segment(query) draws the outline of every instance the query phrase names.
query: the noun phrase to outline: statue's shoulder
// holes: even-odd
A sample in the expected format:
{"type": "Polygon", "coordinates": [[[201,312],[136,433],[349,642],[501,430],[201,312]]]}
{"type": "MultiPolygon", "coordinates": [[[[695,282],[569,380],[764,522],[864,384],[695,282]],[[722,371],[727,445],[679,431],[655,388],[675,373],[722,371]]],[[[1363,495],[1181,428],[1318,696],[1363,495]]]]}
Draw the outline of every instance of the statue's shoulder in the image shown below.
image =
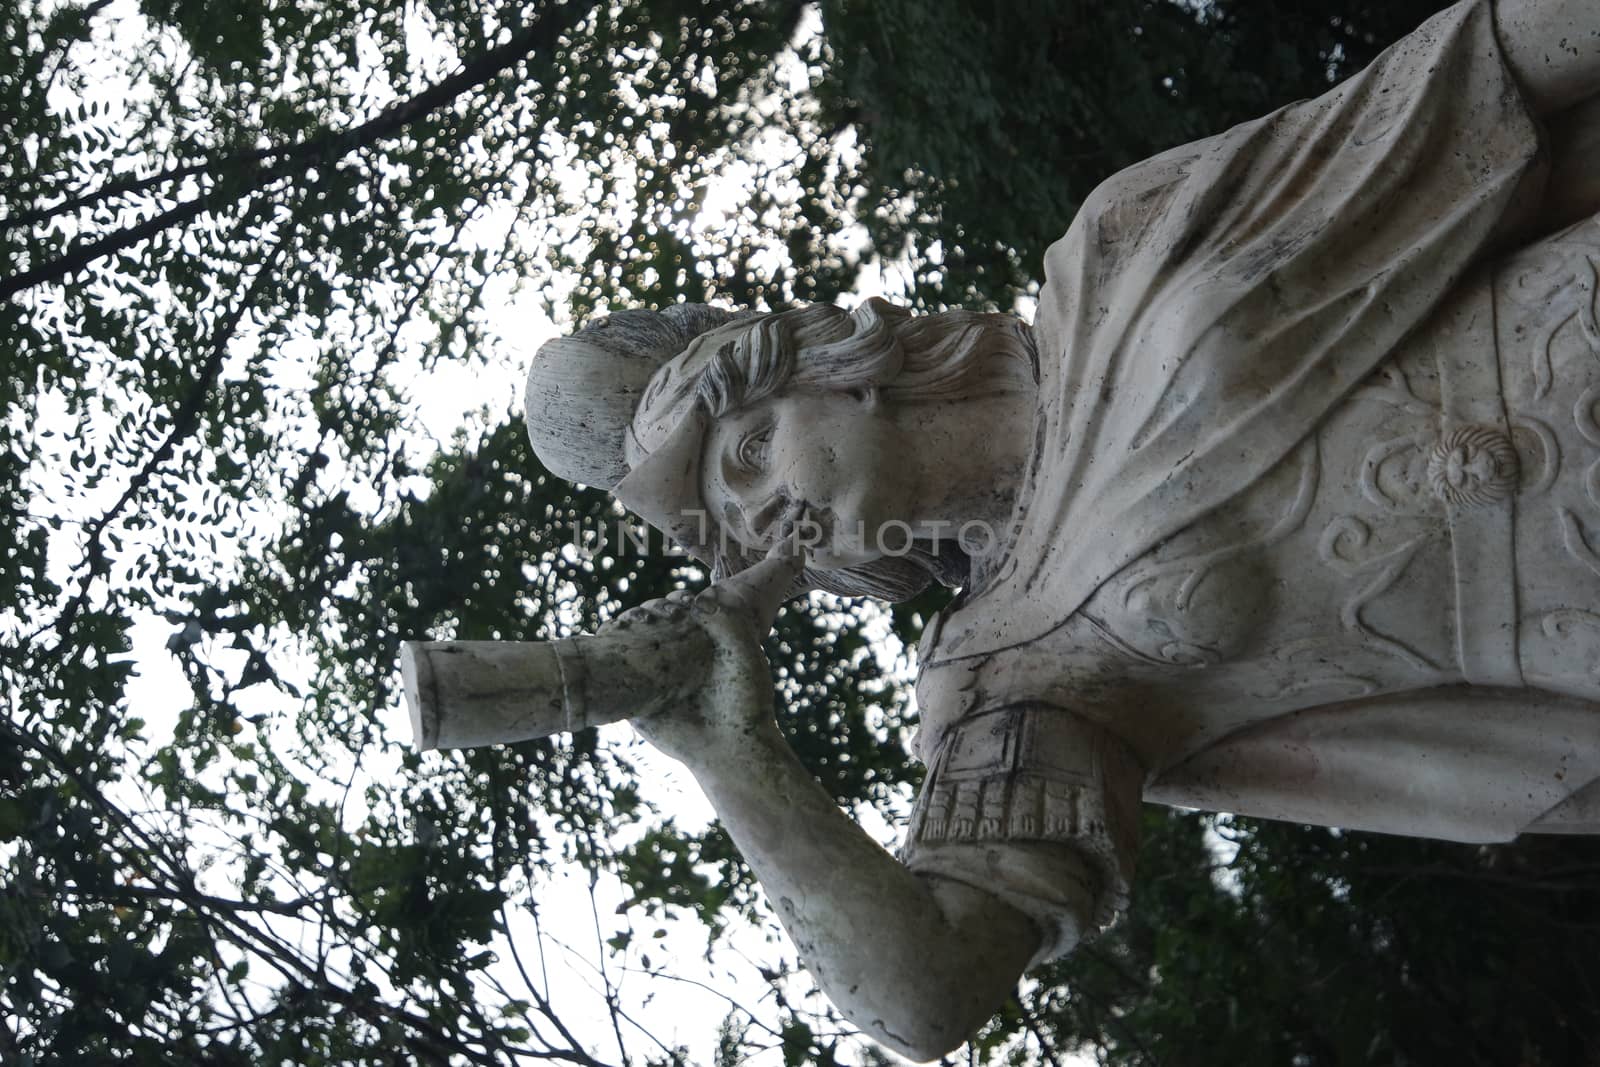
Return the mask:
{"type": "Polygon", "coordinates": [[[1147,227],[1161,219],[1189,182],[1195,164],[1204,157],[1206,141],[1178,147],[1125,168],[1100,182],[1084,199],[1068,231],[1055,247],[1069,244],[1076,233],[1101,238],[1113,230],[1118,237],[1147,227]]]}
{"type": "Polygon", "coordinates": [[[1175,254],[1181,259],[1194,236],[1207,230],[1207,215],[1215,213],[1215,206],[1207,206],[1228,166],[1270,116],[1194,142],[1183,144],[1121,169],[1099,183],[1084,198],[1067,232],[1046,251],[1046,278],[1084,277],[1110,279],[1130,262],[1144,258],[1167,259],[1175,254]]]}

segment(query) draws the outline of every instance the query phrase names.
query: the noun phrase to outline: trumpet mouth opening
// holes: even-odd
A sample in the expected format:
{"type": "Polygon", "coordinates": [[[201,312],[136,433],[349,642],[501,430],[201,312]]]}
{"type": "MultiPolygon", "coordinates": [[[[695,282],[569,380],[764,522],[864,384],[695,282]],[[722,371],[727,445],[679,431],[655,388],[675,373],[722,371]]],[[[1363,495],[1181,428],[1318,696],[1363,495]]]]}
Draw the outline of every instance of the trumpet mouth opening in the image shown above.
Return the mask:
{"type": "Polygon", "coordinates": [[[439,726],[436,686],[425,648],[426,642],[406,641],[401,643],[400,662],[404,696],[411,722],[413,742],[418,752],[434,751],[438,748],[439,726]]]}

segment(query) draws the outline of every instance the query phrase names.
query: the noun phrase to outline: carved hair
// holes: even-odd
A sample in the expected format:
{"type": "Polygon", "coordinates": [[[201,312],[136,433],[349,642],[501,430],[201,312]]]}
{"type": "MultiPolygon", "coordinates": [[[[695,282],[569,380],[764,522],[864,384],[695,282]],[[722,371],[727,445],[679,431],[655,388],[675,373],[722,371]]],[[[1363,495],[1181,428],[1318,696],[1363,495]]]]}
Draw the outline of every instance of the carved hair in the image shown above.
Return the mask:
{"type": "MultiPolygon", "coordinates": [[[[696,400],[712,417],[721,417],[787,391],[858,393],[871,388],[891,403],[939,402],[1032,391],[1037,381],[1037,357],[1028,326],[1014,316],[961,311],[919,317],[879,299],[869,299],[850,312],[822,303],[761,317],[719,350],[693,384],[696,400]]],[[[937,557],[924,546],[913,545],[909,553],[841,570],[808,570],[814,586],[844,595],[868,595],[891,601],[906,600],[924,590],[932,579],[960,585],[967,581],[967,559],[951,540],[937,557]]]]}
{"type": "Polygon", "coordinates": [[[697,383],[697,397],[714,418],[747,407],[785,391],[854,393],[874,388],[889,402],[936,402],[1000,395],[1032,389],[1037,377],[1037,360],[1028,328],[1014,316],[958,311],[922,317],[873,297],[849,313],[833,305],[817,304],[763,317],[715,355],[697,383]]]}

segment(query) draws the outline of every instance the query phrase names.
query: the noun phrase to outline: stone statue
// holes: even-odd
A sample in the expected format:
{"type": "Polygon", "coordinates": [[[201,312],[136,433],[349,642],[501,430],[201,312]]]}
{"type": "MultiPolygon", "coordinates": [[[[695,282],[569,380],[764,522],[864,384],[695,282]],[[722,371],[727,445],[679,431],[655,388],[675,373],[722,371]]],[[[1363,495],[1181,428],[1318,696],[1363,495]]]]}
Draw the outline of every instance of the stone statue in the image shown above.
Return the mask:
{"type": "Polygon", "coordinates": [[[1140,801],[1462,841],[1502,841],[1526,832],[1600,833],[1600,216],[1600,7],[1591,0],[1468,0],[1444,11],[1333,92],[1133,166],[1098,187],[1048,256],[1036,322],[960,311],[917,318],[881,302],[745,315],[696,306],[621,313],[544,347],[530,371],[526,408],[536,453],[559,476],[603,487],[715,569],[710,590],[637,608],[600,636],[550,646],[412,651],[407,688],[425,706],[492,670],[555,694],[517,710],[498,685],[501,721],[439,741],[438,710],[423,714],[428,743],[482,743],[597,720],[596,708],[654,686],[653,699],[609,708],[691,769],[768,892],[811,971],[847,1017],[892,1049],[921,1060],[952,1049],[984,1020],[1029,964],[1064,953],[1115,917],[1132,879],[1140,801]],[[927,779],[900,856],[885,853],[834,806],[781,740],[759,641],[782,599],[804,588],[904,599],[937,580],[962,592],[925,631],[918,688],[927,779]]]}

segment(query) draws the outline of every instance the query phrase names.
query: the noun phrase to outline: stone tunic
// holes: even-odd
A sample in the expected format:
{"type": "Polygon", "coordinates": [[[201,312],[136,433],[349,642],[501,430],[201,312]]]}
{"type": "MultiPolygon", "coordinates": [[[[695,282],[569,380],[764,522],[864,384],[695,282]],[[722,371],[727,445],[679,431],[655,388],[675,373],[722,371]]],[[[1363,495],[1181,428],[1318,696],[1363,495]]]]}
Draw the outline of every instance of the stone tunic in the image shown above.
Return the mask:
{"type": "MultiPolygon", "coordinates": [[[[1195,516],[1121,564],[1057,620],[1025,633],[1000,596],[959,603],[925,633],[918,690],[930,773],[915,811],[905,855],[912,868],[985,886],[1059,932],[1042,956],[1068,946],[1078,923],[1104,924],[1123,903],[1132,874],[1139,800],[1463,841],[1503,840],[1527,829],[1600,833],[1600,579],[1600,331],[1596,315],[1600,223],[1592,220],[1464,274],[1416,323],[1237,493],[1209,492],[1210,505],[1196,508],[1169,476],[1153,492],[1195,516]]],[[[1464,45],[1479,63],[1499,63],[1480,26],[1464,45]]],[[[1079,526],[1054,532],[1060,541],[1114,538],[1118,531],[1079,526]]],[[[1026,501],[1017,548],[1047,535],[1026,501]]],[[[1487,5],[1465,4],[1434,21],[1488,19],[1487,5]]],[[[1034,565],[1093,557],[1034,548],[1034,565]]],[[[1049,452],[1036,456],[1029,489],[1048,478],[1049,452]]],[[[1222,433],[1211,438],[1212,465],[1229,462],[1222,433]]],[[[1172,470],[1203,484],[1212,472],[1190,472],[1176,455],[1172,470]]],[[[1104,514],[1069,502],[1055,513],[1104,514]]],[[[1138,501],[1117,511],[1139,526],[1138,501]]]]}
{"type": "MultiPolygon", "coordinates": [[[[1583,790],[1600,779],[1600,218],[1518,252],[1464,287],[1289,455],[1243,495],[1117,572],[1059,629],[1021,654],[935,666],[918,679],[921,700],[965,706],[939,745],[914,817],[908,857],[915,867],[990,885],[1023,885],[1006,893],[1036,915],[1079,897],[1102,924],[1123,904],[1132,874],[1138,799],[1312,823],[1475,841],[1503,840],[1525,831],[1600,833],[1600,804],[1583,790]],[[1044,846],[1063,842],[1089,861],[1089,876],[1044,846]],[[961,842],[984,845],[981,854],[938,847],[961,842]]],[[[942,633],[937,619],[924,635],[923,655],[931,659],[942,633]]]]}

